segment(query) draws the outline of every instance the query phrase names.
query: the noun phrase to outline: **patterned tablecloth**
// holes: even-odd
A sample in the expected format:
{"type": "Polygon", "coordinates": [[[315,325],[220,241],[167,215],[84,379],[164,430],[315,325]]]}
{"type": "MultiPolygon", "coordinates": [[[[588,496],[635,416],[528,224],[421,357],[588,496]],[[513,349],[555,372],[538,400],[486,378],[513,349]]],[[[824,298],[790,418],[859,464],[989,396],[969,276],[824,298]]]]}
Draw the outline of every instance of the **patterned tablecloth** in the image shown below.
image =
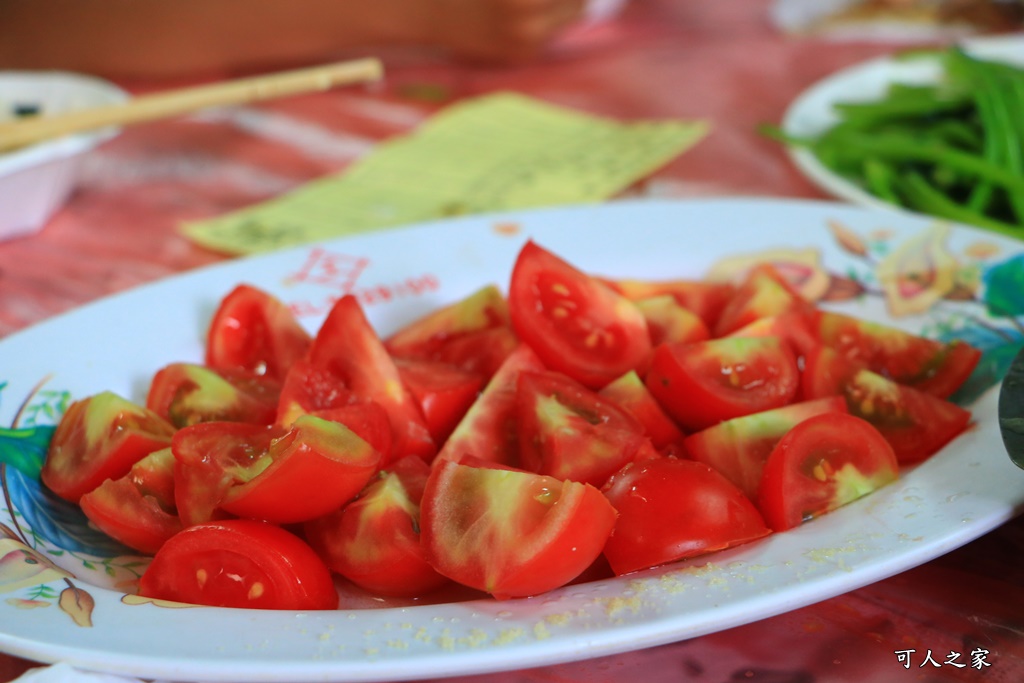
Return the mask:
{"type": "MultiPolygon", "coordinates": [[[[442,105],[470,96],[501,90],[515,90],[560,105],[624,120],[647,118],[709,119],[714,129],[704,141],[628,191],[630,195],[661,197],[749,195],[821,199],[822,195],[795,170],[780,147],[757,133],[758,123],[778,121],[790,101],[805,88],[834,70],[892,50],[892,44],[844,42],[781,35],[771,23],[768,0],[636,0],[616,22],[571,35],[543,63],[517,68],[456,66],[412,53],[385,54],[388,77],[379,87],[328,92],[132,127],[87,157],[83,185],[39,235],[0,244],[0,337],[107,294],[226,258],[190,244],[177,230],[181,221],[208,217],[276,195],[327,172],[343,169],[379,141],[410,130],[442,105]]],[[[942,558],[851,593],[753,624],[654,649],[540,669],[474,677],[484,683],[678,681],[821,683],[835,681],[1021,681],[1024,675],[1024,523],[1019,519],[942,558]]],[[[0,681],[12,680],[33,664],[0,655],[0,681]]],[[[149,84],[124,83],[136,92],[152,89],[149,84]]]]}

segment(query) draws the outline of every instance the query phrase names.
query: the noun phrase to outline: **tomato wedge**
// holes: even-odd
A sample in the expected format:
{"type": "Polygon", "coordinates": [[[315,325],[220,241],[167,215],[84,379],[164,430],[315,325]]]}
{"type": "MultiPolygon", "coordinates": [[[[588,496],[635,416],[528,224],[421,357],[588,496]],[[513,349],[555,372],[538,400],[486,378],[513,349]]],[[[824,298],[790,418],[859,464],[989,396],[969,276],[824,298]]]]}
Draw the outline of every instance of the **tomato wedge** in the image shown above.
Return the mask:
{"type": "Polygon", "coordinates": [[[646,380],[647,387],[669,415],[688,432],[699,431],[722,421],[786,405],[794,399],[799,388],[800,375],[795,356],[787,344],[776,337],[730,337],[689,344],[664,344],[655,349],[646,380]]]}
{"type": "Polygon", "coordinates": [[[310,345],[310,335],[298,322],[291,310],[276,297],[252,285],[240,284],[223,298],[211,321],[207,335],[205,364],[211,368],[244,371],[281,380],[291,364],[303,356],[310,345]]]}
{"type": "Polygon", "coordinates": [[[839,412],[830,412],[809,418],[797,425],[780,440],[766,462],[759,492],[759,507],[769,525],[776,531],[787,530],[840,507],[884,485],[896,480],[898,476],[898,464],[892,448],[882,435],[868,422],[855,416],[839,412]]]}
{"type": "Polygon", "coordinates": [[[146,597],[185,603],[221,607],[284,610],[328,610],[337,608],[339,599],[330,571],[316,553],[301,539],[279,527],[260,521],[239,519],[208,523],[191,527],[177,534],[165,543],[144,573],[139,584],[139,594],[146,597]]]}
{"type": "Polygon", "coordinates": [[[752,499],[756,500],[765,462],[780,439],[797,424],[810,417],[827,412],[846,412],[846,403],[841,397],[835,396],[795,403],[778,408],[728,420],[686,437],[684,444],[690,458],[709,465],[724,475],[752,499]]]}
{"type": "Polygon", "coordinates": [[[962,341],[941,342],[912,334],[894,327],[830,311],[816,311],[812,316],[812,329],[821,344],[833,349],[842,356],[894,381],[942,398],[948,398],[965,382],[980,360],[981,351],[962,341]]]}
{"type": "Polygon", "coordinates": [[[797,289],[771,264],[763,263],[755,266],[748,272],[723,308],[713,330],[714,336],[718,337],[727,335],[760,319],[812,308],[809,302],[803,298],[797,289]]]}
{"type": "Polygon", "coordinates": [[[506,360],[486,385],[477,400],[471,405],[434,460],[434,464],[443,460],[461,461],[468,456],[492,463],[517,466],[520,460],[516,414],[517,404],[516,399],[517,379],[521,372],[545,370],[542,363],[529,346],[522,344],[506,360]]]}
{"type": "Polygon", "coordinates": [[[684,437],[682,432],[676,424],[666,413],[647,388],[643,381],[636,372],[631,371],[602,388],[598,393],[602,397],[611,401],[633,416],[642,426],[644,433],[649,437],[654,448],[660,451],[669,451],[682,447],[684,437]]]}
{"type": "Polygon", "coordinates": [[[617,405],[562,374],[548,371],[519,373],[516,394],[521,466],[525,469],[559,479],[588,483],[599,487],[615,472],[638,455],[647,439],[638,420],[617,405]]]}
{"type": "Polygon", "coordinates": [[[845,399],[849,413],[865,419],[877,428],[892,446],[900,463],[906,465],[922,461],[931,456],[968,427],[971,417],[970,411],[948,401],[910,386],[906,386],[859,366],[831,348],[821,347],[807,356],[802,381],[804,395],[810,398],[839,395],[845,399]]]}
{"type": "Polygon", "coordinates": [[[169,447],[148,455],[136,463],[125,477],[106,480],[96,488],[80,497],[79,506],[92,524],[117,541],[144,554],[152,555],[171,537],[183,528],[176,512],[174,497],[174,457],[169,447]]]}
{"type": "Polygon", "coordinates": [[[53,492],[64,499],[77,503],[82,495],[94,489],[107,479],[116,479],[126,475],[133,465],[148,454],[166,447],[170,444],[175,427],[152,411],[110,392],[102,392],[72,403],[68,408],[54,432],[41,473],[42,482],[53,492]]]}
{"type": "Polygon", "coordinates": [[[746,543],[768,535],[770,531],[753,503],[722,475],[703,463],[669,457],[663,457],[628,465],[610,479],[603,491],[618,513],[614,529],[604,548],[604,554],[615,573],[619,575],[746,543]]]}
{"type": "Polygon", "coordinates": [[[509,297],[510,314],[515,333],[533,349],[548,368],[562,372],[590,388],[598,388],[628,371],[642,367],[651,349],[645,318],[633,303],[597,279],[586,274],[530,240],[520,251],[512,273],[509,297]]]}
{"type": "Polygon", "coordinates": [[[599,556],[615,521],[615,511],[599,490],[589,485],[506,468],[475,467],[445,460],[435,462],[424,492],[421,509],[422,539],[427,559],[439,572],[464,585],[487,592],[499,599],[536,595],[566,584],[585,571],[599,556]]]}
{"type": "Polygon", "coordinates": [[[259,424],[271,424],[275,419],[281,384],[276,379],[239,370],[218,370],[191,363],[172,363],[162,368],[153,376],[147,396],[146,406],[169,421],[178,428],[201,422],[226,420],[259,424]]]}
{"type": "Polygon", "coordinates": [[[657,281],[630,279],[612,279],[602,278],[601,281],[631,300],[636,301],[669,294],[683,307],[699,316],[708,328],[713,328],[724,306],[733,295],[735,287],[732,283],[681,279],[657,281]]]}
{"type": "Polygon", "coordinates": [[[328,371],[340,379],[359,400],[376,402],[388,413],[393,434],[392,457],[416,455],[428,460],[436,454],[436,448],[417,404],[403,383],[395,363],[367,319],[357,299],[347,294],[336,302],[318,331],[309,350],[308,360],[311,365],[328,371]]]}
{"type": "Polygon", "coordinates": [[[416,456],[408,456],[391,464],[387,471],[382,471],[372,480],[358,497],[340,510],[306,523],[303,528],[306,539],[331,569],[363,589],[378,595],[397,597],[419,597],[432,591],[450,581],[441,575],[426,561],[420,539],[420,504],[430,469],[429,465],[416,456]]]}

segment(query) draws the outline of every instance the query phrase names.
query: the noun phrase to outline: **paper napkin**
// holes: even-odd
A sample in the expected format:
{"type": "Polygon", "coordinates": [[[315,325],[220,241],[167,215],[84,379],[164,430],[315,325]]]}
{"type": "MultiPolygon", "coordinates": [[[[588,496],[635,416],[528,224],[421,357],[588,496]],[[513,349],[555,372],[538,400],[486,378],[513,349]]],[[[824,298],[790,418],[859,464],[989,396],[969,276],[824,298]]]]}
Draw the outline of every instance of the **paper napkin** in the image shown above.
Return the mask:
{"type": "Polygon", "coordinates": [[[429,119],[411,134],[386,142],[342,173],[316,180],[278,198],[209,220],[187,224],[182,229],[193,241],[215,250],[238,254],[269,250],[371,230],[456,215],[598,201],[609,198],[694,145],[708,132],[706,121],[645,121],[624,123],[563,108],[517,94],[499,93],[456,103],[429,119]]]}

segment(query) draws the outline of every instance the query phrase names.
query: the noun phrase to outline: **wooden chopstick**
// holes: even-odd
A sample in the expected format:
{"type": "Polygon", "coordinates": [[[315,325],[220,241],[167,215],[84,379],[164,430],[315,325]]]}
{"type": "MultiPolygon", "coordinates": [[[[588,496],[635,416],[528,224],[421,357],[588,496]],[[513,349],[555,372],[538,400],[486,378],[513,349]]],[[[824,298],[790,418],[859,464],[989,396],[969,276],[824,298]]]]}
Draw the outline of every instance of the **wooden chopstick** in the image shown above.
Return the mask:
{"type": "Polygon", "coordinates": [[[383,69],[379,59],[366,58],[254,77],[250,77],[136,97],[124,103],[72,111],[51,116],[43,115],[20,118],[0,124],[0,152],[66,135],[112,126],[121,126],[184,114],[210,107],[233,105],[327,89],[337,86],[377,80],[382,77],[383,69]]]}

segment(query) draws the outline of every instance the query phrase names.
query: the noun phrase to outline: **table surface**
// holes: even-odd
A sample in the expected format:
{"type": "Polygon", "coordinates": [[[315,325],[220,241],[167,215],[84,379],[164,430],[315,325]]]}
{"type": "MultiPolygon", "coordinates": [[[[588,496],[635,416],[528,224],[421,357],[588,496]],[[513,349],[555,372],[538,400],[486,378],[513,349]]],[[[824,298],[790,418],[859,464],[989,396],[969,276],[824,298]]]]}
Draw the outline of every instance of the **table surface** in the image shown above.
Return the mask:
{"type": "MultiPolygon", "coordinates": [[[[822,199],[822,194],[797,172],[779,146],[757,134],[758,123],[779,121],[788,103],[803,89],[837,69],[892,50],[893,43],[843,42],[781,35],[769,21],[770,0],[636,0],[617,21],[568,36],[541,64],[512,68],[455,65],[410,52],[385,54],[387,81],[374,88],[341,90],[132,127],[85,158],[85,179],[67,205],[36,235],[0,244],[0,337],[111,293],[227,258],[191,244],[177,232],[181,220],[213,216],[278,194],[325,173],[343,169],[375,142],[411,130],[439,107],[458,99],[500,90],[519,91],[558,104],[625,120],[648,118],[710,119],[714,128],[706,140],[629,190],[630,195],[656,197],[751,195],[822,199]]],[[[621,655],[537,669],[473,677],[484,683],[552,682],[697,681],[817,682],[879,680],[952,681],[1024,681],[1024,523],[1020,518],[937,560],[839,597],[752,624],[682,642],[621,655]],[[987,665],[970,666],[970,652],[988,650],[987,665]],[[896,651],[916,650],[911,662],[900,662],[896,651]],[[946,662],[950,653],[961,653],[958,666],[946,662]],[[924,661],[928,649],[939,666],[924,661]]],[[[0,681],[12,680],[34,664],[0,654],[0,681]]],[[[153,89],[146,84],[126,83],[135,92],[153,89]]]]}

